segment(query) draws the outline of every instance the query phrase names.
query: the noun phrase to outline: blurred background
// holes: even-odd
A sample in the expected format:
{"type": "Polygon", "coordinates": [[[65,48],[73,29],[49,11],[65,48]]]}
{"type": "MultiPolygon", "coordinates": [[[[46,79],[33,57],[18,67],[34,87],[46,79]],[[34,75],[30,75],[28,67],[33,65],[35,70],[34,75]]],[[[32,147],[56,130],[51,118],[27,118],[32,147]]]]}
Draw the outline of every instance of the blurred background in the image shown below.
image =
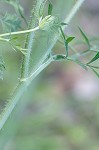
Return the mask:
{"type": "MultiPolygon", "coordinates": [[[[46,68],[33,82],[18,104],[16,108],[12,113],[10,117],[4,127],[0,133],[0,150],[98,150],[99,148],[99,80],[94,74],[91,70],[86,71],[78,65],[71,62],[55,62],[46,68]]],[[[6,44],[2,44],[0,47],[0,52],[2,51],[6,67],[6,69],[4,72],[4,79],[0,81],[0,112],[1,112],[8,100],[19,79],[20,73],[19,68],[20,70],[21,54],[11,50],[11,47],[6,44]]],[[[98,38],[99,30],[99,0],[87,0],[73,19],[70,24],[70,28],[66,29],[66,34],[71,35],[75,35],[79,37],[79,34],[77,28],[78,24],[89,37],[93,36],[98,38]]],[[[24,8],[25,14],[28,19],[33,1],[31,0],[20,0],[20,2],[24,8]]],[[[54,51],[64,51],[64,47],[60,44],[58,42],[54,48],[54,51]]],[[[6,11],[10,11],[13,12],[13,10],[2,3],[1,10],[6,8],[6,11]]],[[[85,58],[86,62],[91,56],[87,55],[89,56],[85,58]]],[[[67,0],[63,0],[63,3],[66,5],[67,0]]],[[[99,60],[95,64],[99,67],[99,60]]],[[[22,37],[20,40],[23,41],[22,37]]],[[[57,0],[56,3],[60,0],[57,0]]]]}

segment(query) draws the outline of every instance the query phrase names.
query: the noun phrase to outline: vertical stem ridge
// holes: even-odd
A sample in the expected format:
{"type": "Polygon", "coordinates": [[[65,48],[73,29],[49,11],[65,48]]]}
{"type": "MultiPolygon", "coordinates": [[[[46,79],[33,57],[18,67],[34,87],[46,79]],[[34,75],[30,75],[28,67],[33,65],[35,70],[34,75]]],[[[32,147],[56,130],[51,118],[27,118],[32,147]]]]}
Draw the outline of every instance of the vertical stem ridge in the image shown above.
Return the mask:
{"type": "MultiPolygon", "coordinates": [[[[21,78],[25,78],[28,77],[29,67],[30,57],[31,53],[34,40],[35,33],[33,32],[29,33],[28,33],[26,37],[25,45],[25,49],[27,49],[27,55],[25,56],[23,56],[22,66],[21,71],[21,78]]],[[[39,14],[38,16],[40,5],[41,7],[41,3],[45,0],[36,0],[35,3],[35,7],[33,4],[32,14],[30,18],[31,18],[30,21],[28,29],[35,28],[37,26],[38,22],[38,18],[39,14]]]]}

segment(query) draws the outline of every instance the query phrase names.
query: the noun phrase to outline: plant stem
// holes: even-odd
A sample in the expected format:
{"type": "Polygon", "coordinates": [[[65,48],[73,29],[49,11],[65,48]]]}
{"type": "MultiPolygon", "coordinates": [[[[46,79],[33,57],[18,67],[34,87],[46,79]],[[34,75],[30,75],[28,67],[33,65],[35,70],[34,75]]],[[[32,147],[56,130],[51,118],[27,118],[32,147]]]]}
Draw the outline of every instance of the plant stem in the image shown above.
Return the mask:
{"type": "Polygon", "coordinates": [[[41,65],[40,66],[36,71],[33,70],[29,76],[29,77],[21,79],[21,81],[25,81],[30,80],[36,75],[37,72],[37,75],[39,71],[40,72],[45,68],[52,62],[54,61],[52,56],[51,58],[49,58],[46,62],[41,65]]]}
{"type": "MultiPolygon", "coordinates": [[[[22,96],[26,89],[31,83],[34,78],[45,68],[54,60],[51,58],[43,64],[34,72],[32,72],[30,76],[28,76],[29,62],[30,58],[31,46],[33,42],[33,40],[34,34],[31,33],[27,39],[29,39],[25,42],[28,43],[26,46],[27,47],[29,51],[28,50],[28,54],[27,56],[22,59],[24,59],[23,61],[23,65],[21,70],[22,74],[22,79],[19,83],[14,93],[13,94],[13,95],[10,100],[7,104],[4,110],[1,115],[0,120],[0,128],[1,130],[11,113],[15,107],[19,100],[22,96]]],[[[78,10],[84,1],[85,0],[78,0],[69,14],[66,18],[65,21],[67,23],[71,22],[70,21],[78,10]]],[[[0,37],[11,35],[26,33],[27,33],[38,30],[39,28],[40,27],[36,27],[36,28],[23,31],[14,32],[10,33],[1,34],[0,37]]],[[[57,40],[58,40],[59,36],[55,36],[54,40],[48,49],[52,49],[57,40]]]]}
{"type": "Polygon", "coordinates": [[[68,24],[74,16],[81,6],[85,0],[77,0],[76,4],[75,4],[69,14],[66,18],[64,22],[66,22],[68,24]]]}
{"type": "Polygon", "coordinates": [[[0,41],[5,42],[9,42],[9,39],[1,38],[0,37],[0,41]]]}
{"type": "MultiPolygon", "coordinates": [[[[68,17],[67,15],[66,18],[65,17],[64,21],[67,25],[72,19],[75,15],[85,0],[77,0],[77,1],[69,13],[68,17]]],[[[49,50],[51,50],[52,49],[59,38],[60,34],[59,35],[58,37],[57,35],[54,37],[54,41],[53,39],[51,46],[50,44],[49,50]]],[[[64,25],[63,29],[64,31],[66,27],[64,25]]]]}
{"type": "Polygon", "coordinates": [[[23,94],[26,90],[28,86],[29,86],[33,79],[35,79],[36,76],[43,70],[52,62],[53,62],[53,59],[51,58],[49,58],[46,62],[39,67],[35,72],[31,73],[30,77],[29,77],[25,79],[21,79],[13,94],[13,95],[10,100],[10,102],[9,100],[5,108],[0,117],[0,130],[1,130],[8,118],[16,105],[21,97],[22,97],[23,94]]]}
{"type": "Polygon", "coordinates": [[[14,32],[8,33],[0,34],[0,37],[8,36],[15,35],[23,34],[36,31],[37,30],[39,30],[39,26],[35,27],[36,28],[26,30],[14,32]]]}
{"type": "MultiPolygon", "coordinates": [[[[21,78],[27,78],[29,73],[30,61],[31,51],[33,50],[33,46],[34,42],[35,32],[31,32],[27,34],[25,42],[25,49],[27,49],[27,53],[26,58],[24,55],[23,58],[21,72],[21,78]]],[[[41,5],[44,1],[45,0],[36,0],[35,3],[35,5],[33,5],[32,14],[31,15],[29,24],[28,29],[35,28],[36,24],[38,24],[38,17],[36,16],[39,16],[39,12],[41,5]]]]}
{"type": "Polygon", "coordinates": [[[5,108],[1,114],[0,117],[0,128],[1,130],[3,126],[7,120],[10,115],[12,111],[16,105],[18,101],[24,92],[26,88],[26,84],[24,82],[20,82],[16,88],[14,92],[12,97],[11,98],[7,103],[6,107],[5,108]]]}

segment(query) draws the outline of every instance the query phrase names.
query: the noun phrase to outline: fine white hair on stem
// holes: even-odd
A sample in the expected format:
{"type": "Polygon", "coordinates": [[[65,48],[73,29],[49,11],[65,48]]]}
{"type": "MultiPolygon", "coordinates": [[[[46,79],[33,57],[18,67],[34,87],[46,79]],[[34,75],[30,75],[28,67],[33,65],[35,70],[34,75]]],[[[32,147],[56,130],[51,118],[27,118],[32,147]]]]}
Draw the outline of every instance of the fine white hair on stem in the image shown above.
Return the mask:
{"type": "MultiPolygon", "coordinates": [[[[19,100],[21,98],[27,87],[28,86],[30,85],[32,81],[43,69],[49,65],[52,61],[51,59],[44,64],[37,69],[39,70],[36,70],[35,74],[31,74],[30,78],[27,78],[28,76],[28,71],[29,65],[30,55],[33,44],[33,32],[32,32],[27,39],[29,39],[25,42],[27,43],[25,48],[28,48],[28,53],[27,57],[24,58],[23,65],[21,70],[22,72],[22,77],[28,79],[25,82],[21,81],[20,80],[19,84],[13,94],[13,95],[10,100],[7,104],[5,109],[4,110],[1,114],[0,121],[0,131],[9,117],[11,113],[15,107],[19,100]]],[[[83,0],[78,0],[74,6],[73,7],[69,14],[64,21],[67,23],[69,23],[79,9],[82,4],[85,1],[83,0]]],[[[54,39],[48,48],[48,52],[49,51],[52,49],[59,37],[60,36],[55,36],[54,39]]],[[[36,12],[39,8],[42,1],[43,3],[43,0],[38,0],[37,3],[36,10],[37,8],[36,12]]],[[[33,26],[31,23],[30,27],[33,26]]],[[[33,18],[32,18],[33,20],[35,19],[33,18]]],[[[34,17],[33,15],[32,17],[34,17]]]]}

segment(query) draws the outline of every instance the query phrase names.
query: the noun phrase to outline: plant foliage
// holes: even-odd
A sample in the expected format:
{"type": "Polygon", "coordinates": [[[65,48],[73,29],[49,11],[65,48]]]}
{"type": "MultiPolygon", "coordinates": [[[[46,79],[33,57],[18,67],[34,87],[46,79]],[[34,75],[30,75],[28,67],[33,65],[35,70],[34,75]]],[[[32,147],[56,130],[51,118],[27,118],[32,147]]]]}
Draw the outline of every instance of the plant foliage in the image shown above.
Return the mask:
{"type": "MultiPolygon", "coordinates": [[[[81,53],[75,57],[75,54],[71,55],[69,54],[71,42],[77,37],[72,36],[68,36],[68,37],[65,35],[63,27],[68,25],[68,21],[66,23],[55,15],[53,15],[53,11],[54,7],[52,3],[50,1],[42,0],[37,0],[34,8],[33,9],[31,18],[30,23],[28,26],[28,31],[27,29],[22,31],[18,30],[21,28],[21,21],[16,15],[12,15],[8,13],[5,15],[1,17],[0,21],[5,31],[9,33],[0,34],[0,41],[8,42],[12,47],[15,50],[19,50],[23,53],[22,57],[21,78],[12,98],[10,102],[8,102],[8,103],[1,116],[1,120],[0,128],[3,128],[2,127],[12,111],[18,101],[24,92],[26,88],[37,75],[46,67],[52,62],[55,61],[72,61],[87,70],[88,70],[89,67],[99,78],[99,75],[95,69],[99,69],[98,68],[97,66],[91,66],[90,64],[95,61],[99,59],[99,51],[94,57],[94,58],[87,63],[83,63],[79,58],[79,56],[83,56],[83,54],[85,55],[89,52],[91,52],[91,45],[90,41],[86,35],[79,26],[79,30],[81,34],[84,39],[85,43],[88,47],[88,50],[81,53]],[[63,54],[57,54],[57,55],[52,52],[52,49],[56,42],[59,38],[61,35],[62,39],[62,42],[64,46],[65,50],[65,55],[63,54]],[[18,37],[17,35],[18,35],[22,33],[27,34],[24,47],[21,47],[20,44],[21,43],[17,44],[14,43],[18,37]],[[48,9],[46,14],[45,10],[45,7],[47,4],[48,1],[48,9]],[[16,35],[14,38],[13,35],[16,35]]],[[[20,5],[18,0],[1,0],[0,2],[4,2],[13,6],[17,14],[21,16],[22,20],[23,18],[26,23],[29,21],[26,21],[22,6],[20,5]]],[[[73,6],[73,11],[71,11],[72,17],[76,12],[84,0],[78,0],[74,7],[73,6]]],[[[2,80],[3,76],[3,71],[5,67],[2,57],[0,55],[0,77],[2,80]]],[[[71,16],[70,14],[70,18],[71,20],[71,16]]]]}

